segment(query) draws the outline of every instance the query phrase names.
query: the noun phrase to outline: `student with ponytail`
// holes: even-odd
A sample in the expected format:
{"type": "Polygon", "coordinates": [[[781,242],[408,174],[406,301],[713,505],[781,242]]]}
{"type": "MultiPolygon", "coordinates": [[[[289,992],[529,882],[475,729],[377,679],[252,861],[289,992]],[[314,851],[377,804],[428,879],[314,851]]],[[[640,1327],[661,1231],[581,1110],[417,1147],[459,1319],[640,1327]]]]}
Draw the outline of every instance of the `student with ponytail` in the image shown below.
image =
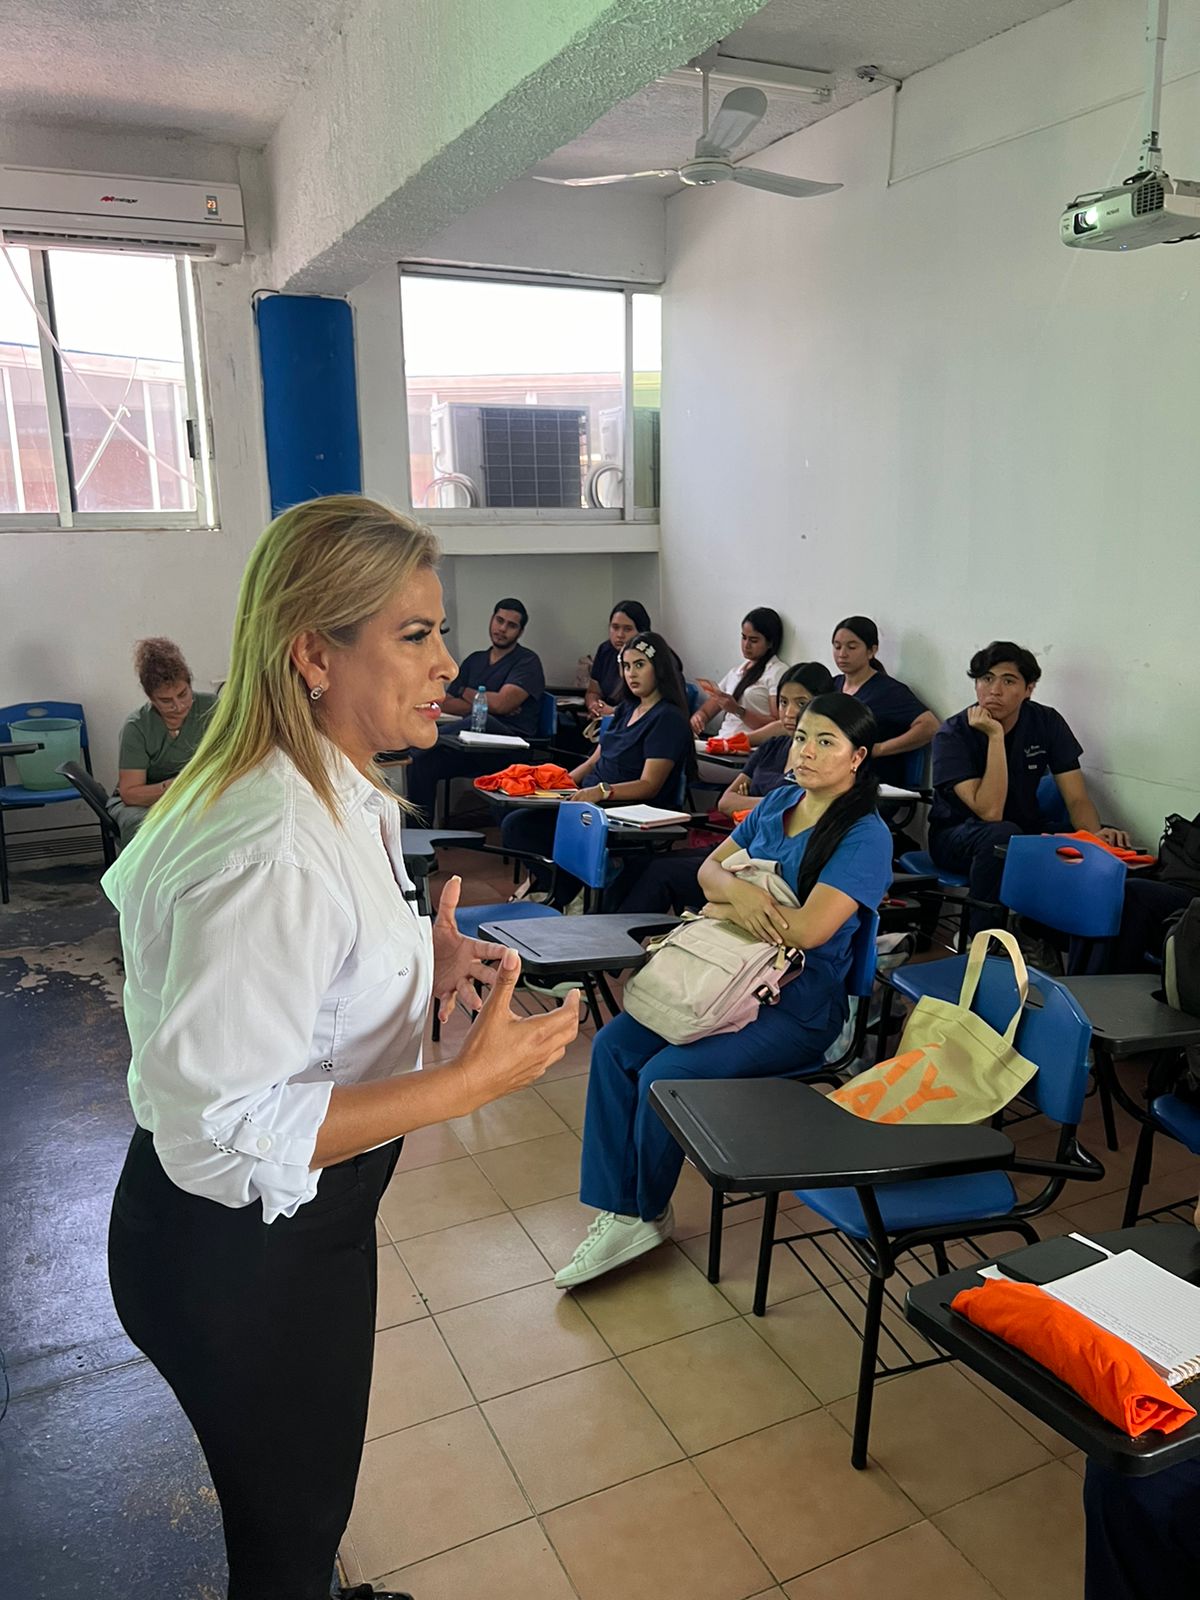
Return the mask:
{"type": "Polygon", "coordinates": [[[757,607],[747,613],[742,622],[740,643],[742,660],[717,683],[701,677],[696,681],[707,697],[691,718],[693,730],[699,738],[719,711],[724,714],[716,730],[717,737],[726,738],[767,727],[778,720],[777,689],[787,665],[780,655],[783,636],[783,622],[778,612],[768,607],[757,607]]]}
{"type": "Polygon", "coordinates": [[[675,1047],[625,1014],[598,1032],[593,1048],[584,1127],[580,1199],[600,1212],[569,1264],[555,1278],[559,1287],[572,1288],[642,1255],[670,1237],[673,1224],[670,1202],[684,1160],[681,1150],[649,1104],[650,1087],[658,1080],[763,1077],[788,1073],[822,1060],[848,1016],[846,985],[859,909],[875,910],[891,881],[891,835],[877,812],[878,789],[868,757],[878,733],[872,713],[851,696],[831,692],[814,698],[803,714],[794,739],[795,785],[785,784],[768,795],[699,869],[707,916],[731,921],[758,938],[804,950],[804,969],[782,989],[780,1000],[739,1031],[675,1047]],[[724,862],[741,848],[757,859],[773,860],[801,904],[791,911],[724,868],[724,862]]]}
{"type": "Polygon", "coordinates": [[[875,622],[867,616],[850,616],[837,623],[832,635],[832,650],[838,673],[833,687],[856,698],[873,713],[878,725],[877,743],[871,752],[876,776],[880,782],[903,785],[906,780],[907,755],[930,745],[938,728],[938,719],[917,697],[907,685],[890,675],[878,657],[879,633],[875,622]]]}

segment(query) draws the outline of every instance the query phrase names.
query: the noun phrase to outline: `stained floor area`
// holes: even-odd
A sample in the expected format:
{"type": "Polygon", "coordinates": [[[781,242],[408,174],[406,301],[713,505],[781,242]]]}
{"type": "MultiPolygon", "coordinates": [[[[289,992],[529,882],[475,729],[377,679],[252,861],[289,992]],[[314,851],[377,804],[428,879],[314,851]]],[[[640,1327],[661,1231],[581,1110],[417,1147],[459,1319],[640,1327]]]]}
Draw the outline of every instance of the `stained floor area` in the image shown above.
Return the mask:
{"type": "MultiPolygon", "coordinates": [[[[688,1167],[676,1195],[677,1239],[623,1272],[564,1297],[551,1284],[592,1215],[575,1198],[591,1034],[536,1087],[459,1122],[412,1136],[382,1207],[378,1235],[381,1290],[374,1388],[359,1493],[342,1554],[349,1576],[412,1591],[418,1600],[742,1600],[762,1596],[839,1600],[885,1591],[891,1600],[952,1594],[959,1600],[1065,1600],[1082,1592],[1081,1460],[1066,1443],[953,1365],[898,1377],[879,1387],[868,1472],[848,1465],[857,1342],[839,1312],[787,1252],[777,1252],[767,1317],[748,1314],[758,1207],[729,1215],[721,1285],[703,1276],[708,1189],[688,1167]]],[[[0,1247],[6,1296],[1,1333],[13,1394],[0,1434],[0,1564],[9,1594],[50,1599],[122,1600],[144,1583],[157,1600],[218,1600],[225,1590],[219,1519],[196,1443],[164,1385],[124,1339],[110,1304],[103,1265],[108,1203],[130,1129],[114,921],[88,872],[23,879],[0,924],[5,1113],[0,1122],[0,1247]]],[[[1127,1123],[1103,1183],[1069,1190],[1041,1233],[1118,1226],[1134,1139],[1127,1123]]],[[[467,877],[467,901],[504,900],[512,888],[498,862],[462,856],[442,861],[467,877]]],[[[1189,1184],[1166,1141],[1147,1203],[1171,1200],[1189,1184]]],[[[1099,1154],[1103,1143],[1090,1100],[1082,1140],[1099,1154]]],[[[430,1058],[454,1054],[461,1019],[430,1058]]],[[[1017,1137],[1044,1141],[1045,1127],[1031,1121],[1017,1137]]],[[[804,1220],[785,1203],[783,1225],[804,1220]]]]}

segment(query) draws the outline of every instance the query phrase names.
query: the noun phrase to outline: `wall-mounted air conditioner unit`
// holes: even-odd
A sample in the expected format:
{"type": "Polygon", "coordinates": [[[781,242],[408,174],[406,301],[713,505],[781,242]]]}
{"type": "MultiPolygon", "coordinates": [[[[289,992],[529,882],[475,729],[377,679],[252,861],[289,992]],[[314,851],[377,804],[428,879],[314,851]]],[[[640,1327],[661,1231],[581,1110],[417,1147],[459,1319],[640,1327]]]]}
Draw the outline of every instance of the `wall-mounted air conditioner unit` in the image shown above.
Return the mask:
{"type": "Polygon", "coordinates": [[[142,178],[0,165],[0,229],[8,242],[39,247],[97,249],[151,253],[185,254],[230,264],[240,259],[246,246],[241,194],[236,184],[142,178]]]}

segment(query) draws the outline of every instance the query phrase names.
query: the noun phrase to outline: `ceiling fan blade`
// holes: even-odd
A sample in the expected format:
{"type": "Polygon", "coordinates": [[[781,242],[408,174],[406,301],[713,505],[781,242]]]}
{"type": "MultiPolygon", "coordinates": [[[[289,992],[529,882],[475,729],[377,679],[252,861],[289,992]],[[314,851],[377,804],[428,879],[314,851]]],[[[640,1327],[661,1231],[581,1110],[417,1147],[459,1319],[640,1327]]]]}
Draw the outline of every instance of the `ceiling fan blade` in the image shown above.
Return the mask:
{"type": "Polygon", "coordinates": [[[734,168],[731,175],[734,182],[776,194],[797,198],[808,197],[835,191],[843,187],[842,183],[824,183],[781,175],[757,169],[740,166],[734,168]]]}
{"type": "Polygon", "coordinates": [[[751,86],[741,86],[726,95],[706,131],[697,143],[696,155],[727,155],[743,143],[761,120],[767,109],[768,101],[762,90],[751,86]]]}
{"type": "Polygon", "coordinates": [[[646,178],[666,178],[678,176],[677,169],[656,169],[633,173],[574,178],[562,178],[532,174],[535,181],[562,186],[579,187],[604,186],[646,178]]]}

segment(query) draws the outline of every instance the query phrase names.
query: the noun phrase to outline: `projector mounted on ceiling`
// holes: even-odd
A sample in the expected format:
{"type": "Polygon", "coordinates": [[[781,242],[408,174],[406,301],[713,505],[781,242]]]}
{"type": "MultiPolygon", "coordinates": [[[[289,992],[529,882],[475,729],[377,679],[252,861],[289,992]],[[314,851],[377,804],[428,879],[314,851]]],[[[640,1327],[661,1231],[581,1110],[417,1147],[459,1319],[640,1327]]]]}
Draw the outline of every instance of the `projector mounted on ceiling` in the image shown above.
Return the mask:
{"type": "Polygon", "coordinates": [[[1200,238],[1200,182],[1171,179],[1163,169],[1159,135],[1164,50],[1166,37],[1168,0],[1148,0],[1145,111],[1145,131],[1142,143],[1142,168],[1118,187],[1082,194],[1070,203],[1060,219],[1061,242],[1072,247],[1122,252],[1160,243],[1173,243],[1200,238]]]}

